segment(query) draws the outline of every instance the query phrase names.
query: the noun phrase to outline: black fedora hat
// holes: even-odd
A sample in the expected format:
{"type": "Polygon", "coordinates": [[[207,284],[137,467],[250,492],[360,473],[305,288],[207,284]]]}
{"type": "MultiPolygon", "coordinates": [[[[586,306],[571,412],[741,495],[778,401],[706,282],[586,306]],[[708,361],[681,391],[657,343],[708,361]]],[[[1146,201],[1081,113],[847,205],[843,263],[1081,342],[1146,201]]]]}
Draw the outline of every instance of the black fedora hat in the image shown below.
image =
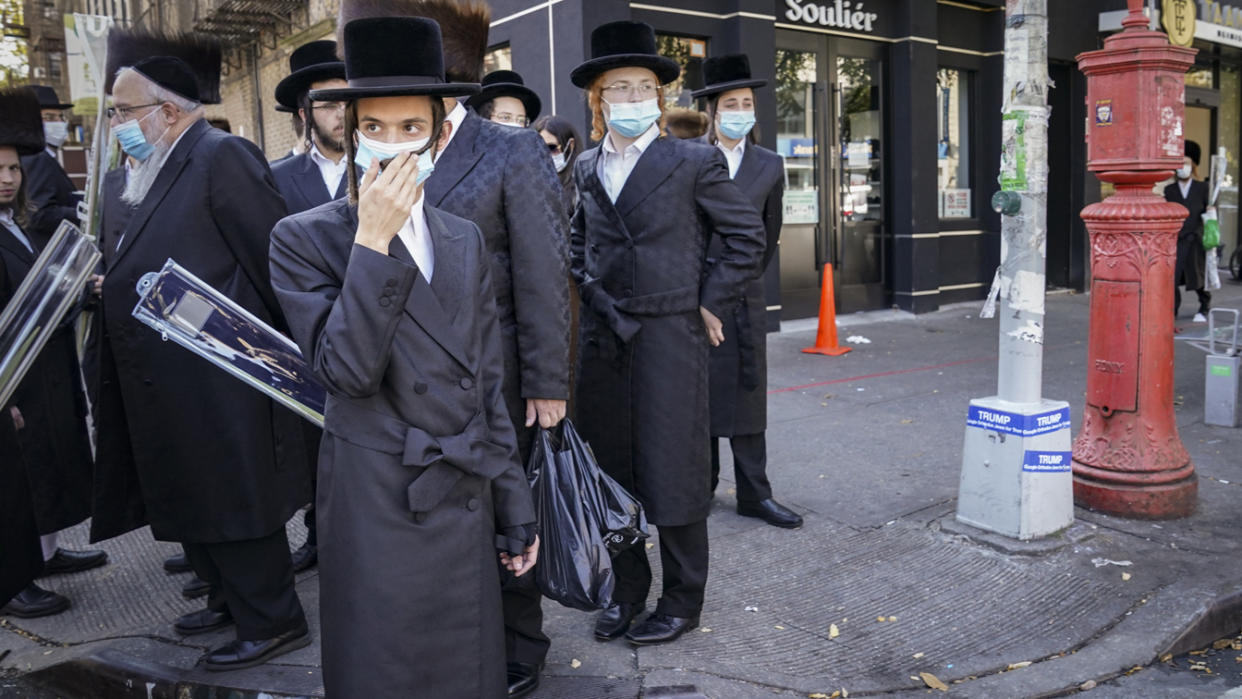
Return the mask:
{"type": "Polygon", "coordinates": [[[44,151],[45,145],[42,117],[40,111],[42,107],[35,91],[26,87],[0,89],[0,146],[10,146],[15,148],[19,155],[31,155],[44,151]]]}
{"type": "Polygon", "coordinates": [[[666,84],[676,79],[681,74],[680,66],[673,60],[659,55],[654,30],[648,23],[632,21],[618,21],[602,25],[594,29],[591,35],[591,58],[573,69],[570,80],[579,88],[587,88],[593,79],[600,74],[615,68],[633,66],[647,68],[654,72],[661,84],[666,84]]]}
{"type": "Polygon", "coordinates": [[[275,96],[278,103],[290,109],[296,109],[298,100],[301,94],[307,91],[312,83],[332,79],[346,79],[345,63],[336,57],[336,42],[331,40],[311,41],[295,49],[289,57],[290,74],[279,82],[275,90],[275,96]]]}
{"type": "Polygon", "coordinates": [[[62,110],[72,108],[74,105],[70,103],[62,103],[53,87],[41,85],[31,85],[30,87],[34,90],[41,109],[57,109],[62,110]]]}
{"type": "Polygon", "coordinates": [[[471,107],[476,108],[496,98],[505,96],[517,98],[523,103],[526,113],[527,122],[532,122],[537,118],[541,110],[541,100],[535,92],[524,85],[522,77],[516,72],[508,70],[497,70],[483,77],[481,91],[467,100],[466,104],[471,107]]]}
{"type": "Polygon", "coordinates": [[[705,87],[692,92],[692,97],[696,99],[713,95],[736,89],[761,87],[767,84],[766,80],[752,78],[748,57],[744,54],[732,54],[708,58],[703,64],[705,87]]]}
{"type": "Polygon", "coordinates": [[[446,83],[440,27],[435,21],[416,17],[377,17],[353,20],[344,29],[344,44],[347,87],[310,91],[311,99],[319,101],[344,101],[370,97],[430,95],[448,97],[476,94],[480,88],[477,83],[446,83]]]}

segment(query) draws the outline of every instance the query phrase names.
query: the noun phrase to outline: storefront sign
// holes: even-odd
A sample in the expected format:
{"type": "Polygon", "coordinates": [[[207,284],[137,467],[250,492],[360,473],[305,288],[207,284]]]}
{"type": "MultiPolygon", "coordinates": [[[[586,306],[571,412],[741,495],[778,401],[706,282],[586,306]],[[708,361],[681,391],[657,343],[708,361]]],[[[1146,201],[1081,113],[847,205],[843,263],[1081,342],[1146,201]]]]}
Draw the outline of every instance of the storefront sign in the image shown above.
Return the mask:
{"type": "MultiPolygon", "coordinates": [[[[1176,43],[1174,34],[1179,31],[1184,31],[1187,25],[1193,38],[1202,41],[1242,48],[1242,6],[1236,6],[1212,0],[1163,0],[1164,4],[1173,5],[1184,1],[1192,12],[1183,15],[1181,28],[1166,15],[1175,11],[1186,12],[1179,7],[1162,12],[1155,11],[1157,21],[1170,35],[1170,40],[1176,43]]],[[[1126,10],[1100,12],[1097,29],[1102,33],[1111,33],[1122,29],[1121,22],[1127,14],[1126,10]]]]}
{"type": "Polygon", "coordinates": [[[815,139],[811,138],[778,138],[778,153],[788,158],[807,158],[814,157],[817,153],[815,139]]]}
{"type": "Polygon", "coordinates": [[[806,0],[783,0],[786,8],[783,16],[789,21],[803,24],[830,27],[868,33],[873,32],[873,23],[879,18],[878,14],[864,10],[864,2],[851,2],[851,0],[837,0],[823,4],[806,0]]]}
{"type": "Polygon", "coordinates": [[[819,224],[819,194],[817,189],[796,191],[786,190],[783,196],[784,212],[783,223],[788,224],[819,224]]]}
{"type": "Polygon", "coordinates": [[[1196,10],[1192,0],[1163,0],[1162,7],[1162,24],[1169,37],[1171,43],[1180,46],[1190,46],[1195,38],[1196,10]]]}

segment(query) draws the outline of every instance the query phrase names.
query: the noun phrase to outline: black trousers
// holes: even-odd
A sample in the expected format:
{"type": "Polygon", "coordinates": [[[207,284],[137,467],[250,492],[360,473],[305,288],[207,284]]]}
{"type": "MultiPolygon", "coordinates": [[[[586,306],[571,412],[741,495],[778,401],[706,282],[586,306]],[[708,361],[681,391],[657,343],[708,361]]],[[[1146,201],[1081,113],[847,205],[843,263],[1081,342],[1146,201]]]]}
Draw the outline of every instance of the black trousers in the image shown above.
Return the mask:
{"type": "Polygon", "coordinates": [[[260,640],[272,638],[305,625],[305,615],[294,588],[294,577],[285,529],[281,527],[278,531],[258,539],[217,543],[184,543],[183,548],[196,575],[210,585],[207,607],[217,611],[228,610],[237,624],[237,638],[241,640],[260,640]]]}
{"type": "MultiPolygon", "coordinates": [[[[707,520],[681,526],[658,526],[659,546],[663,575],[663,587],[656,611],[673,616],[687,618],[698,616],[703,605],[708,572],[708,537],[707,520]]],[[[632,604],[645,604],[652,581],[652,572],[644,544],[639,544],[617,554],[612,558],[616,583],[613,596],[614,601],[632,604]]]]}
{"type": "MultiPolygon", "coordinates": [[[[1195,289],[1199,302],[1199,307],[1198,312],[1206,315],[1210,308],[1211,298],[1211,293],[1204,288],[1195,289]]],[[[1175,284],[1175,299],[1174,312],[1175,318],[1179,311],[1181,304],[1181,286],[1175,284]]]]}
{"type": "MultiPolygon", "coordinates": [[[[766,473],[766,442],[765,431],[756,434],[738,435],[728,438],[732,449],[737,496],[737,501],[753,503],[772,498],[771,486],[766,473]]],[[[711,442],[712,492],[718,484],[720,467],[719,438],[713,437],[711,442]]]]}
{"type": "MultiPolygon", "coordinates": [[[[500,565],[502,608],[506,649],[506,661],[542,667],[551,644],[549,637],[544,633],[542,627],[543,615],[541,605],[542,596],[537,586],[533,570],[518,578],[500,565]]],[[[528,457],[535,434],[535,428],[524,428],[524,420],[514,422],[519,444],[526,447],[520,450],[524,466],[529,470],[528,457]]]]}

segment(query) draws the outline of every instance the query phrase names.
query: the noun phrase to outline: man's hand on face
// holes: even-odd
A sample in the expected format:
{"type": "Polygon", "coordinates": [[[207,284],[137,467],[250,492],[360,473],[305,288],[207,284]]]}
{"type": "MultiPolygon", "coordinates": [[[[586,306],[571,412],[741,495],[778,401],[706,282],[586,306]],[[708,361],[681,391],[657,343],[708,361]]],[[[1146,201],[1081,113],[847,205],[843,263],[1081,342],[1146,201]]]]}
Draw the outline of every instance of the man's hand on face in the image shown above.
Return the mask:
{"type": "Polygon", "coordinates": [[[358,207],[359,223],[355,238],[356,243],[387,255],[389,251],[389,244],[410,216],[410,210],[420,195],[421,186],[416,184],[418,154],[407,152],[395,156],[381,172],[379,161],[374,157],[361,182],[358,207]]]}

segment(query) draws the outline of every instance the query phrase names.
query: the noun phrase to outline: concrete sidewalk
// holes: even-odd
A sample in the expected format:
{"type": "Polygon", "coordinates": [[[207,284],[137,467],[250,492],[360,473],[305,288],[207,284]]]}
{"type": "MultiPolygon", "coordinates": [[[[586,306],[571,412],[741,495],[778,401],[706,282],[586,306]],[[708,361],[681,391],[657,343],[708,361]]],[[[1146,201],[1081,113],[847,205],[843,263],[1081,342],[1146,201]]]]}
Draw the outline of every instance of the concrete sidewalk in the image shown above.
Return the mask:
{"type": "MultiPolygon", "coordinates": [[[[1242,571],[1235,523],[1242,486],[1242,431],[1202,424],[1203,352],[1179,342],[1176,361],[1179,430],[1200,474],[1199,509],[1191,518],[1164,522],[1130,521],[1078,510],[1076,525],[1053,540],[1029,547],[971,534],[953,521],[967,402],[995,392],[996,321],[979,320],[974,303],[916,317],[897,313],[843,320],[843,334],[870,339],[839,359],[802,354],[815,332],[806,327],[769,337],[770,472],[777,498],[805,515],[804,529],[786,532],[736,514],[728,464],[711,520],[712,570],[702,628],[667,646],[635,650],[620,642],[600,645],[591,636],[593,616],[544,602],[553,648],[538,697],[773,697],[928,694],[922,673],[931,673],[961,697],[1036,696],[1062,692],[1151,663],[1164,653],[1192,649],[1242,627],[1242,571]]],[[[169,628],[174,616],[197,607],[177,595],[183,576],[166,577],[159,562],[174,549],[141,531],[106,543],[114,563],[89,573],[47,580],[47,585],[74,598],[71,612],[44,620],[0,620],[0,668],[9,673],[0,690],[20,697],[32,681],[54,687],[46,696],[139,697],[222,695],[321,696],[317,643],[260,668],[224,674],[205,673],[197,664],[206,650],[228,640],[228,633],[180,639],[169,628]]],[[[1076,434],[1085,389],[1087,296],[1060,294],[1049,296],[1044,395],[1071,402],[1076,434]]],[[[317,581],[313,571],[299,577],[298,588],[316,630],[317,581]]],[[[1242,287],[1228,282],[1215,296],[1218,307],[1242,307],[1242,287]]]]}

